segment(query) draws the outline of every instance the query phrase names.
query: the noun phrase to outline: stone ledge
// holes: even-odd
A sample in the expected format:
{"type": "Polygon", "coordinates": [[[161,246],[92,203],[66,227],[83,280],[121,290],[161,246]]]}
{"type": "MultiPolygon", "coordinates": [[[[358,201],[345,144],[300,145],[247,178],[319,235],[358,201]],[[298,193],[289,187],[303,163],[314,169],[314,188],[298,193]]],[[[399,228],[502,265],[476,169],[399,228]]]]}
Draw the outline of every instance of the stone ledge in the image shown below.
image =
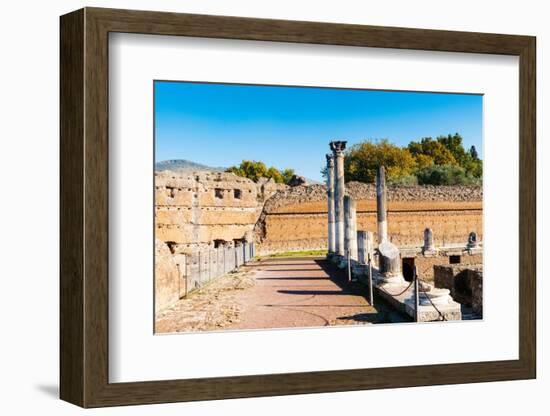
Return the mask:
{"type": "MultiPolygon", "coordinates": [[[[373,287],[374,291],[389,304],[397,310],[409,316],[414,319],[415,315],[413,298],[414,290],[413,284],[403,293],[398,296],[393,296],[390,294],[397,294],[403,291],[409,285],[409,281],[405,284],[401,285],[379,285],[375,284],[373,287]]],[[[462,319],[461,305],[451,299],[447,305],[439,305],[437,306],[447,321],[458,321],[462,319]]],[[[425,322],[441,320],[439,314],[432,305],[421,306],[419,306],[418,322],[425,322]]],[[[373,278],[375,282],[379,276],[378,271],[373,268],[373,278]]]]}

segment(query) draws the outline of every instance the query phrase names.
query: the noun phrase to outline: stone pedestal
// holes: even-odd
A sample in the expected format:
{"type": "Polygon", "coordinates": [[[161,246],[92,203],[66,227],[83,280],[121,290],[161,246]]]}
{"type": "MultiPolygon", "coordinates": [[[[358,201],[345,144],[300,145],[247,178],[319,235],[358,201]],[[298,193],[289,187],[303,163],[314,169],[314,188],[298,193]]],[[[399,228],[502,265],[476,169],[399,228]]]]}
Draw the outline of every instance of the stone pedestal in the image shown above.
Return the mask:
{"type": "Polygon", "coordinates": [[[440,288],[436,288],[432,285],[424,282],[419,282],[419,305],[424,306],[431,305],[432,303],[436,306],[448,305],[452,300],[449,289],[440,288]]]}
{"type": "Polygon", "coordinates": [[[387,241],[385,241],[378,246],[379,256],[380,284],[384,284],[401,285],[405,283],[402,273],[401,266],[401,258],[399,250],[395,245],[387,241]]]}
{"type": "Polygon", "coordinates": [[[437,250],[435,248],[433,238],[433,233],[431,229],[427,227],[424,231],[424,244],[422,250],[423,255],[428,256],[432,256],[437,254],[437,250]]]}

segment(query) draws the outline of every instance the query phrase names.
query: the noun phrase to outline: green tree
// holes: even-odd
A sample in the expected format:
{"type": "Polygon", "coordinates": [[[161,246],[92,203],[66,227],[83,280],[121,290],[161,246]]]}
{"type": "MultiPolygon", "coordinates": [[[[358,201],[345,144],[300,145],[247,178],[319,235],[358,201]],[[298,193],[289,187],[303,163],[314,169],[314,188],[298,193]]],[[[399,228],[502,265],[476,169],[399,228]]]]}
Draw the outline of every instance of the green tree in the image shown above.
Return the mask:
{"type": "Polygon", "coordinates": [[[267,170],[265,177],[273,179],[276,183],[284,183],[285,181],[283,176],[279,170],[272,166],[267,170]]]}
{"type": "Polygon", "coordinates": [[[479,160],[478,154],[476,149],[474,145],[473,145],[470,147],[469,154],[474,160],[479,160]]]}
{"type": "Polygon", "coordinates": [[[237,166],[232,166],[226,169],[226,171],[235,174],[235,175],[245,177],[256,182],[263,177],[272,179],[277,183],[288,183],[295,173],[293,169],[288,168],[281,171],[273,166],[267,168],[263,162],[259,161],[254,161],[244,160],[237,166]]]}
{"type": "Polygon", "coordinates": [[[287,183],[287,185],[295,174],[295,170],[290,168],[285,168],[281,173],[283,177],[284,181],[284,183],[287,183]]]}
{"type": "Polygon", "coordinates": [[[414,156],[416,164],[416,168],[419,169],[423,169],[431,166],[434,165],[434,160],[431,156],[423,154],[424,153],[419,153],[414,156]]]}
{"type": "Polygon", "coordinates": [[[245,177],[252,180],[256,183],[260,177],[266,177],[267,173],[267,169],[264,163],[260,161],[255,161],[243,160],[239,166],[232,166],[225,171],[233,173],[239,176],[245,177]]]}
{"type": "Polygon", "coordinates": [[[370,141],[364,141],[353,146],[346,152],[345,163],[345,176],[347,181],[357,181],[371,183],[375,180],[376,172],[378,166],[383,165],[386,169],[386,175],[389,182],[413,174],[416,166],[415,159],[408,150],[392,144],[386,139],[374,142],[370,141]]]}
{"type": "Polygon", "coordinates": [[[419,142],[411,141],[407,147],[410,153],[416,158],[422,155],[430,157],[435,165],[454,165],[458,164],[456,159],[450,150],[442,143],[438,140],[435,140],[430,137],[425,137],[419,142]]]}
{"type": "Polygon", "coordinates": [[[467,174],[463,167],[455,165],[434,165],[434,166],[419,170],[416,174],[419,184],[424,185],[462,185],[479,184],[479,179],[467,174]]]}
{"type": "Polygon", "coordinates": [[[453,156],[457,163],[461,166],[464,161],[467,154],[462,144],[462,138],[460,134],[456,133],[453,135],[439,136],[436,140],[444,146],[453,156]]]}
{"type": "Polygon", "coordinates": [[[478,178],[482,177],[482,162],[477,156],[476,152],[472,153],[471,150],[464,158],[460,166],[463,167],[468,175],[478,178]]]}

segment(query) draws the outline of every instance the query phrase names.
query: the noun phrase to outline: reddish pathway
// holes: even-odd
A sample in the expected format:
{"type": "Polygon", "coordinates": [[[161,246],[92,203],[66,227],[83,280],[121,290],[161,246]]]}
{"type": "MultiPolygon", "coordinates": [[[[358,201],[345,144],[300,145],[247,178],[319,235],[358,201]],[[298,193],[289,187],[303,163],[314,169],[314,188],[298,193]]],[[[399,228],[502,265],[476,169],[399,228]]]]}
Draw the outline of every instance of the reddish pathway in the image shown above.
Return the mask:
{"type": "Polygon", "coordinates": [[[273,258],[245,266],[253,269],[256,285],[236,294],[235,300],[244,307],[239,316],[239,321],[224,328],[227,329],[245,329],[301,327],[335,325],[363,324],[377,322],[382,318],[361,294],[354,293],[345,282],[345,275],[331,268],[323,259],[305,258],[273,258]]]}

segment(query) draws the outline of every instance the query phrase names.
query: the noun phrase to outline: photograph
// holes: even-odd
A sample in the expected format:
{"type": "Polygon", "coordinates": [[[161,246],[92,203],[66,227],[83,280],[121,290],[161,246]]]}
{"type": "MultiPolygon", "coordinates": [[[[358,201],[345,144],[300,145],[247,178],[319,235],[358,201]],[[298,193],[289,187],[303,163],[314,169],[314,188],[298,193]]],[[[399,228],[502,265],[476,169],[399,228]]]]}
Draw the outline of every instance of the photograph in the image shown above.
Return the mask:
{"type": "Polygon", "coordinates": [[[476,320],[483,319],[483,94],[358,89],[309,86],[262,85],[166,80],[154,80],[154,276],[155,334],[242,330],[281,329],[335,326],[476,320]]]}

